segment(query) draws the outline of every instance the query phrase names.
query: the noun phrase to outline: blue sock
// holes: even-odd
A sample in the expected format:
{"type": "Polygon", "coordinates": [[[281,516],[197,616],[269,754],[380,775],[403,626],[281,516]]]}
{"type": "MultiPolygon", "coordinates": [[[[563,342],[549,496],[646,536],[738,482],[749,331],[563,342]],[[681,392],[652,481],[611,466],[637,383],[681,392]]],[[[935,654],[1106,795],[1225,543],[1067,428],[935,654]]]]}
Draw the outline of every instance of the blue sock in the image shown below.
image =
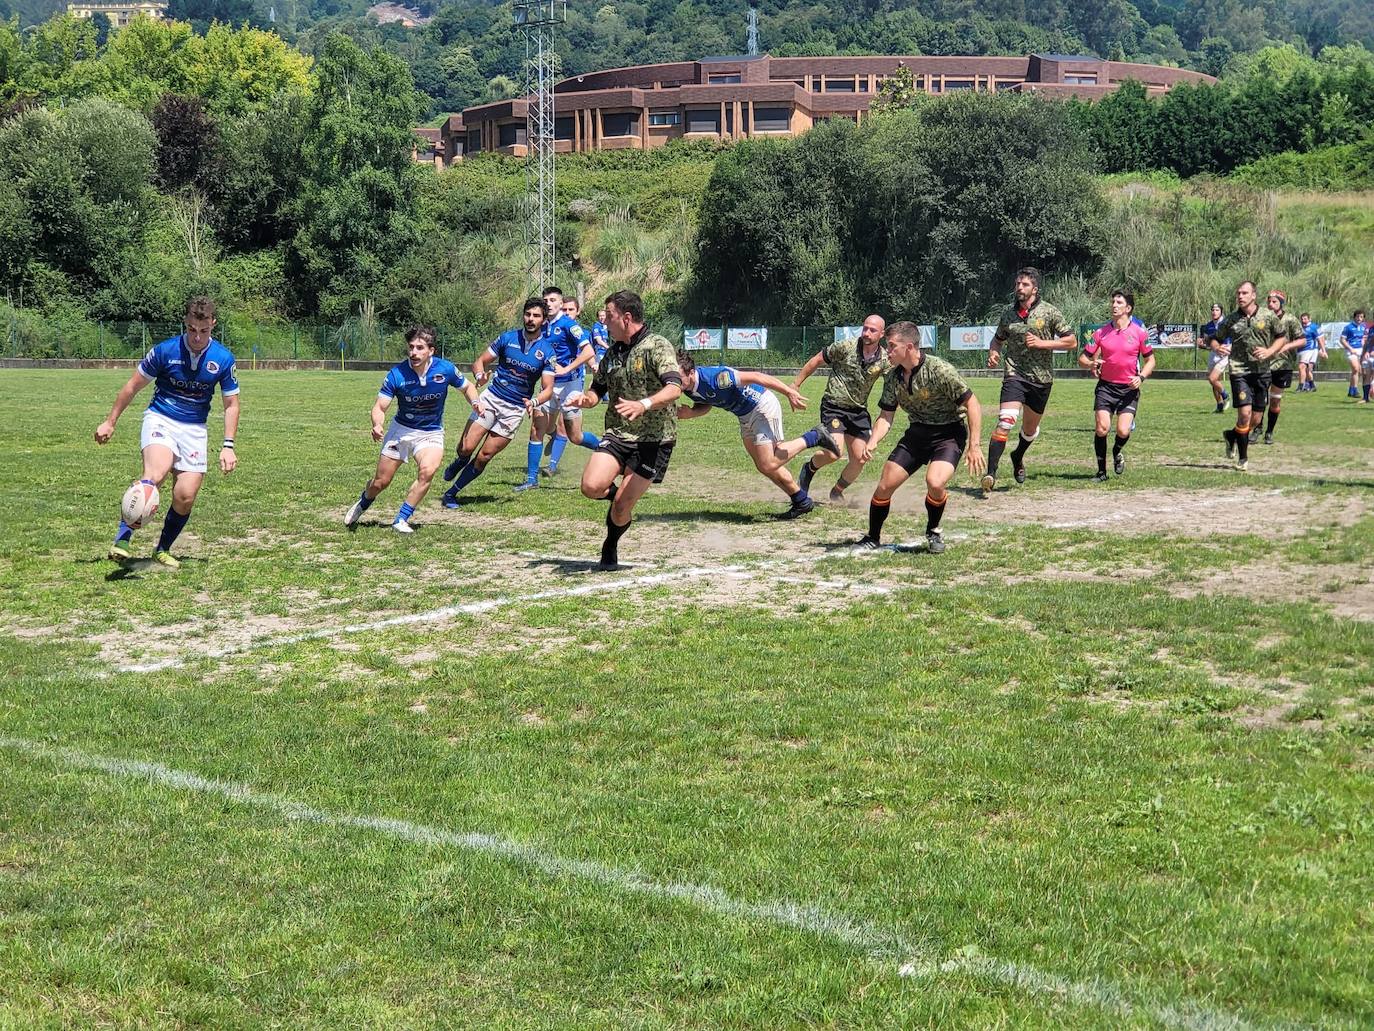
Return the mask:
{"type": "Polygon", "coordinates": [[[1370,398],[1372,384],[1366,382],[1363,386],[1363,399],[1367,402],[1370,398]]]}
{"type": "Polygon", "coordinates": [[[819,446],[819,431],[814,428],[804,433],[802,439],[808,448],[813,448],[819,446]]]}
{"type": "Polygon", "coordinates": [[[598,436],[589,431],[584,431],[581,443],[581,446],[589,450],[595,450],[599,447],[601,440],[598,436]]]}
{"type": "Polygon", "coordinates": [[[175,542],[189,519],[190,512],[184,514],[178,513],[174,508],[169,507],[164,522],[157,549],[161,551],[168,551],[175,542]]]}
{"type": "Polygon", "coordinates": [[[568,438],[560,434],[554,437],[549,451],[550,463],[550,469],[556,468],[560,461],[564,451],[568,443],[568,438]]]}
{"type": "Polygon", "coordinates": [[[482,468],[475,462],[470,461],[463,468],[448,491],[451,495],[455,495],[482,472],[482,468]]]}
{"type": "Polygon", "coordinates": [[[358,504],[360,512],[365,512],[371,505],[375,499],[367,496],[365,489],[364,491],[360,496],[358,504]]]}
{"type": "Polygon", "coordinates": [[[407,502],[401,505],[398,511],[396,518],[393,522],[408,521],[414,513],[414,507],[407,502]]]}
{"type": "Polygon", "coordinates": [[[790,499],[794,504],[798,504],[809,496],[806,491],[800,489],[790,495],[790,499]]]}
{"type": "Polygon", "coordinates": [[[133,535],[133,529],[127,525],[127,523],[121,519],[116,537],[116,542],[129,541],[133,535]]]}
{"type": "Polygon", "coordinates": [[[527,461],[527,480],[534,483],[537,479],[538,471],[543,451],[543,445],[542,441],[528,444],[527,461]]]}

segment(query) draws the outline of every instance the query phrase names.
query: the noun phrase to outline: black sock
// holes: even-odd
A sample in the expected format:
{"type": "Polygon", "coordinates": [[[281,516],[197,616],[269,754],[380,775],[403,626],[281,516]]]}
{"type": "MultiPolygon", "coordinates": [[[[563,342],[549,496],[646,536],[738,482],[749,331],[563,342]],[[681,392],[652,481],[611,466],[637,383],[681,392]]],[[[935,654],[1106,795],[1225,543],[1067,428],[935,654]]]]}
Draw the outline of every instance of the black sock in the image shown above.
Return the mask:
{"type": "Polygon", "coordinates": [[[870,502],[869,517],[869,528],[868,537],[876,543],[880,540],[882,528],[890,512],[890,499],[885,501],[875,498],[870,502]]]}
{"type": "Polygon", "coordinates": [[[996,476],[997,468],[1006,446],[1006,440],[993,437],[990,441],[988,451],[987,470],[989,475],[996,476]]]}
{"type": "Polygon", "coordinates": [[[1105,436],[1094,436],[1094,445],[1098,470],[1099,473],[1105,473],[1106,467],[1106,454],[1107,442],[1105,436]]]}
{"type": "Polygon", "coordinates": [[[932,501],[928,493],[925,500],[925,505],[927,513],[927,522],[926,533],[929,534],[937,530],[945,508],[946,500],[942,499],[938,504],[932,501]]]}
{"type": "MultiPolygon", "coordinates": [[[[613,480],[608,488],[608,492],[602,499],[608,502],[613,502],[616,496],[618,489],[617,483],[613,480]]],[[[608,521],[609,519],[609,511],[608,513],[608,521]]]]}
{"type": "Polygon", "coordinates": [[[1122,450],[1124,449],[1130,438],[1129,434],[1123,436],[1118,433],[1115,437],[1112,452],[1114,458],[1119,456],[1122,450]]]}
{"type": "Polygon", "coordinates": [[[606,517],[607,535],[602,547],[601,560],[603,565],[618,565],[618,544],[632,522],[628,522],[622,526],[617,524],[613,521],[610,508],[608,508],[606,517]]]}
{"type": "Polygon", "coordinates": [[[832,490],[836,492],[842,492],[852,485],[853,481],[846,480],[842,475],[836,479],[837,480],[832,490]]]}
{"type": "Polygon", "coordinates": [[[1271,408],[1268,412],[1266,431],[1268,434],[1272,434],[1279,418],[1280,412],[1271,408]]]}
{"type": "Polygon", "coordinates": [[[1011,457],[1014,466],[1019,466],[1023,464],[1025,454],[1036,438],[1026,438],[1023,433],[1019,438],[1017,445],[1013,451],[1011,457]]]}
{"type": "Polygon", "coordinates": [[[1236,443],[1239,460],[1243,462],[1248,460],[1249,434],[1244,432],[1236,431],[1236,443]]]}

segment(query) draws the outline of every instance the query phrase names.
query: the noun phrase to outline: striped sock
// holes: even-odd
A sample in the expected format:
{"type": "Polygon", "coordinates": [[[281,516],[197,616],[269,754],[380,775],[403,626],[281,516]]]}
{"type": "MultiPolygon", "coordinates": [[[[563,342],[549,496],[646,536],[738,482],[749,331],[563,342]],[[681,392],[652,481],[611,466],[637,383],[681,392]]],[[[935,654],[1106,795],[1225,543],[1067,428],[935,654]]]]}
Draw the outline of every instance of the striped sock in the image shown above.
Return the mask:
{"type": "Polygon", "coordinates": [[[414,508],[410,503],[406,502],[401,505],[398,511],[396,518],[394,522],[408,521],[414,513],[414,508]]]}
{"type": "Polygon", "coordinates": [[[869,517],[869,528],[868,537],[875,542],[880,541],[883,526],[890,512],[890,499],[880,499],[875,496],[870,502],[869,517]]]}
{"type": "Polygon", "coordinates": [[[927,520],[926,533],[929,534],[938,529],[947,501],[947,495],[938,501],[934,501],[928,493],[925,499],[925,505],[927,513],[927,520]]]}

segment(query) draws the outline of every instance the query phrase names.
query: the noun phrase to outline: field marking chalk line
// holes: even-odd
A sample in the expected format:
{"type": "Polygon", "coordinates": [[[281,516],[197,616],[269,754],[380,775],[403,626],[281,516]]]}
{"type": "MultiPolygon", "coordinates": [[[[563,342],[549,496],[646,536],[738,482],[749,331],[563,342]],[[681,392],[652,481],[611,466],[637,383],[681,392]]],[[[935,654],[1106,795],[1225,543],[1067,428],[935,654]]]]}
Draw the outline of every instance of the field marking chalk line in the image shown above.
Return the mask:
{"type": "Polygon", "coordinates": [[[986,956],[959,956],[943,960],[922,952],[895,931],[814,905],[783,899],[748,902],[708,884],[656,880],[638,871],[586,860],[570,859],[498,834],[453,831],[394,818],[332,813],[239,784],[209,778],[154,762],[108,757],[23,738],[0,736],[0,749],[52,763],[229,800],[285,819],[328,827],[367,831],[425,846],[455,848],[514,861],[552,878],[568,877],[620,891],[686,903],[713,915],[797,930],[836,943],[862,950],[888,973],[904,978],[930,977],[945,973],[965,974],[1035,995],[1068,1000],[1128,1020],[1145,1020],[1190,1031],[1243,1031],[1255,1026],[1241,1016],[1190,1001],[1160,1002],[1101,978],[1077,981],[1022,963],[986,956]]]}

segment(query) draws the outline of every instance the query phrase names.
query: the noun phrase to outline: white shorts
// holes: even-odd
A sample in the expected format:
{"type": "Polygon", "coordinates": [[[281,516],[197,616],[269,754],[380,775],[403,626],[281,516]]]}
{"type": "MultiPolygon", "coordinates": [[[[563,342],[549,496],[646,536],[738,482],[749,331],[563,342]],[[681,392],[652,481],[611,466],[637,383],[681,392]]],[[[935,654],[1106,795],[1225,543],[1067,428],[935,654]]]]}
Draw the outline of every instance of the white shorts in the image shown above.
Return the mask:
{"type": "Polygon", "coordinates": [[[1361,361],[1362,368],[1367,372],[1374,372],[1374,351],[1365,351],[1362,356],[1361,361]]]}
{"type": "Polygon", "coordinates": [[[384,457],[405,463],[426,449],[437,448],[442,452],[445,448],[444,433],[443,429],[433,430],[418,429],[406,426],[393,419],[382,442],[381,453],[384,457]]]}
{"type": "Polygon", "coordinates": [[[1227,374],[1227,363],[1229,363],[1229,356],[1219,354],[1214,351],[1209,351],[1208,369],[1209,373],[1221,365],[1221,375],[1227,374]]]}
{"type": "Polygon", "coordinates": [[[741,434],[745,442],[760,445],[774,444],[784,440],[782,414],[779,401],[773,393],[765,389],[755,410],[747,415],[739,418],[741,434]]]}
{"type": "Polygon", "coordinates": [[[206,424],[188,424],[174,420],[148,409],[144,414],[141,432],[141,450],[146,450],[151,444],[169,448],[174,454],[173,470],[179,472],[205,473],[207,469],[208,434],[206,424]]]}
{"type": "Polygon", "coordinates": [[[1298,360],[1300,364],[1315,364],[1319,359],[1319,349],[1312,349],[1310,350],[1303,350],[1298,353],[1298,360]]]}
{"type": "Polygon", "coordinates": [[[565,382],[555,382],[553,394],[549,401],[539,406],[537,410],[544,414],[550,414],[556,410],[565,415],[581,415],[582,409],[570,401],[580,395],[584,389],[581,377],[565,382]]]}
{"type": "Polygon", "coordinates": [[[508,439],[513,439],[525,416],[526,410],[524,404],[513,404],[494,395],[489,388],[480,393],[479,402],[485,413],[480,418],[473,414],[470,420],[477,423],[492,433],[508,439]]]}

